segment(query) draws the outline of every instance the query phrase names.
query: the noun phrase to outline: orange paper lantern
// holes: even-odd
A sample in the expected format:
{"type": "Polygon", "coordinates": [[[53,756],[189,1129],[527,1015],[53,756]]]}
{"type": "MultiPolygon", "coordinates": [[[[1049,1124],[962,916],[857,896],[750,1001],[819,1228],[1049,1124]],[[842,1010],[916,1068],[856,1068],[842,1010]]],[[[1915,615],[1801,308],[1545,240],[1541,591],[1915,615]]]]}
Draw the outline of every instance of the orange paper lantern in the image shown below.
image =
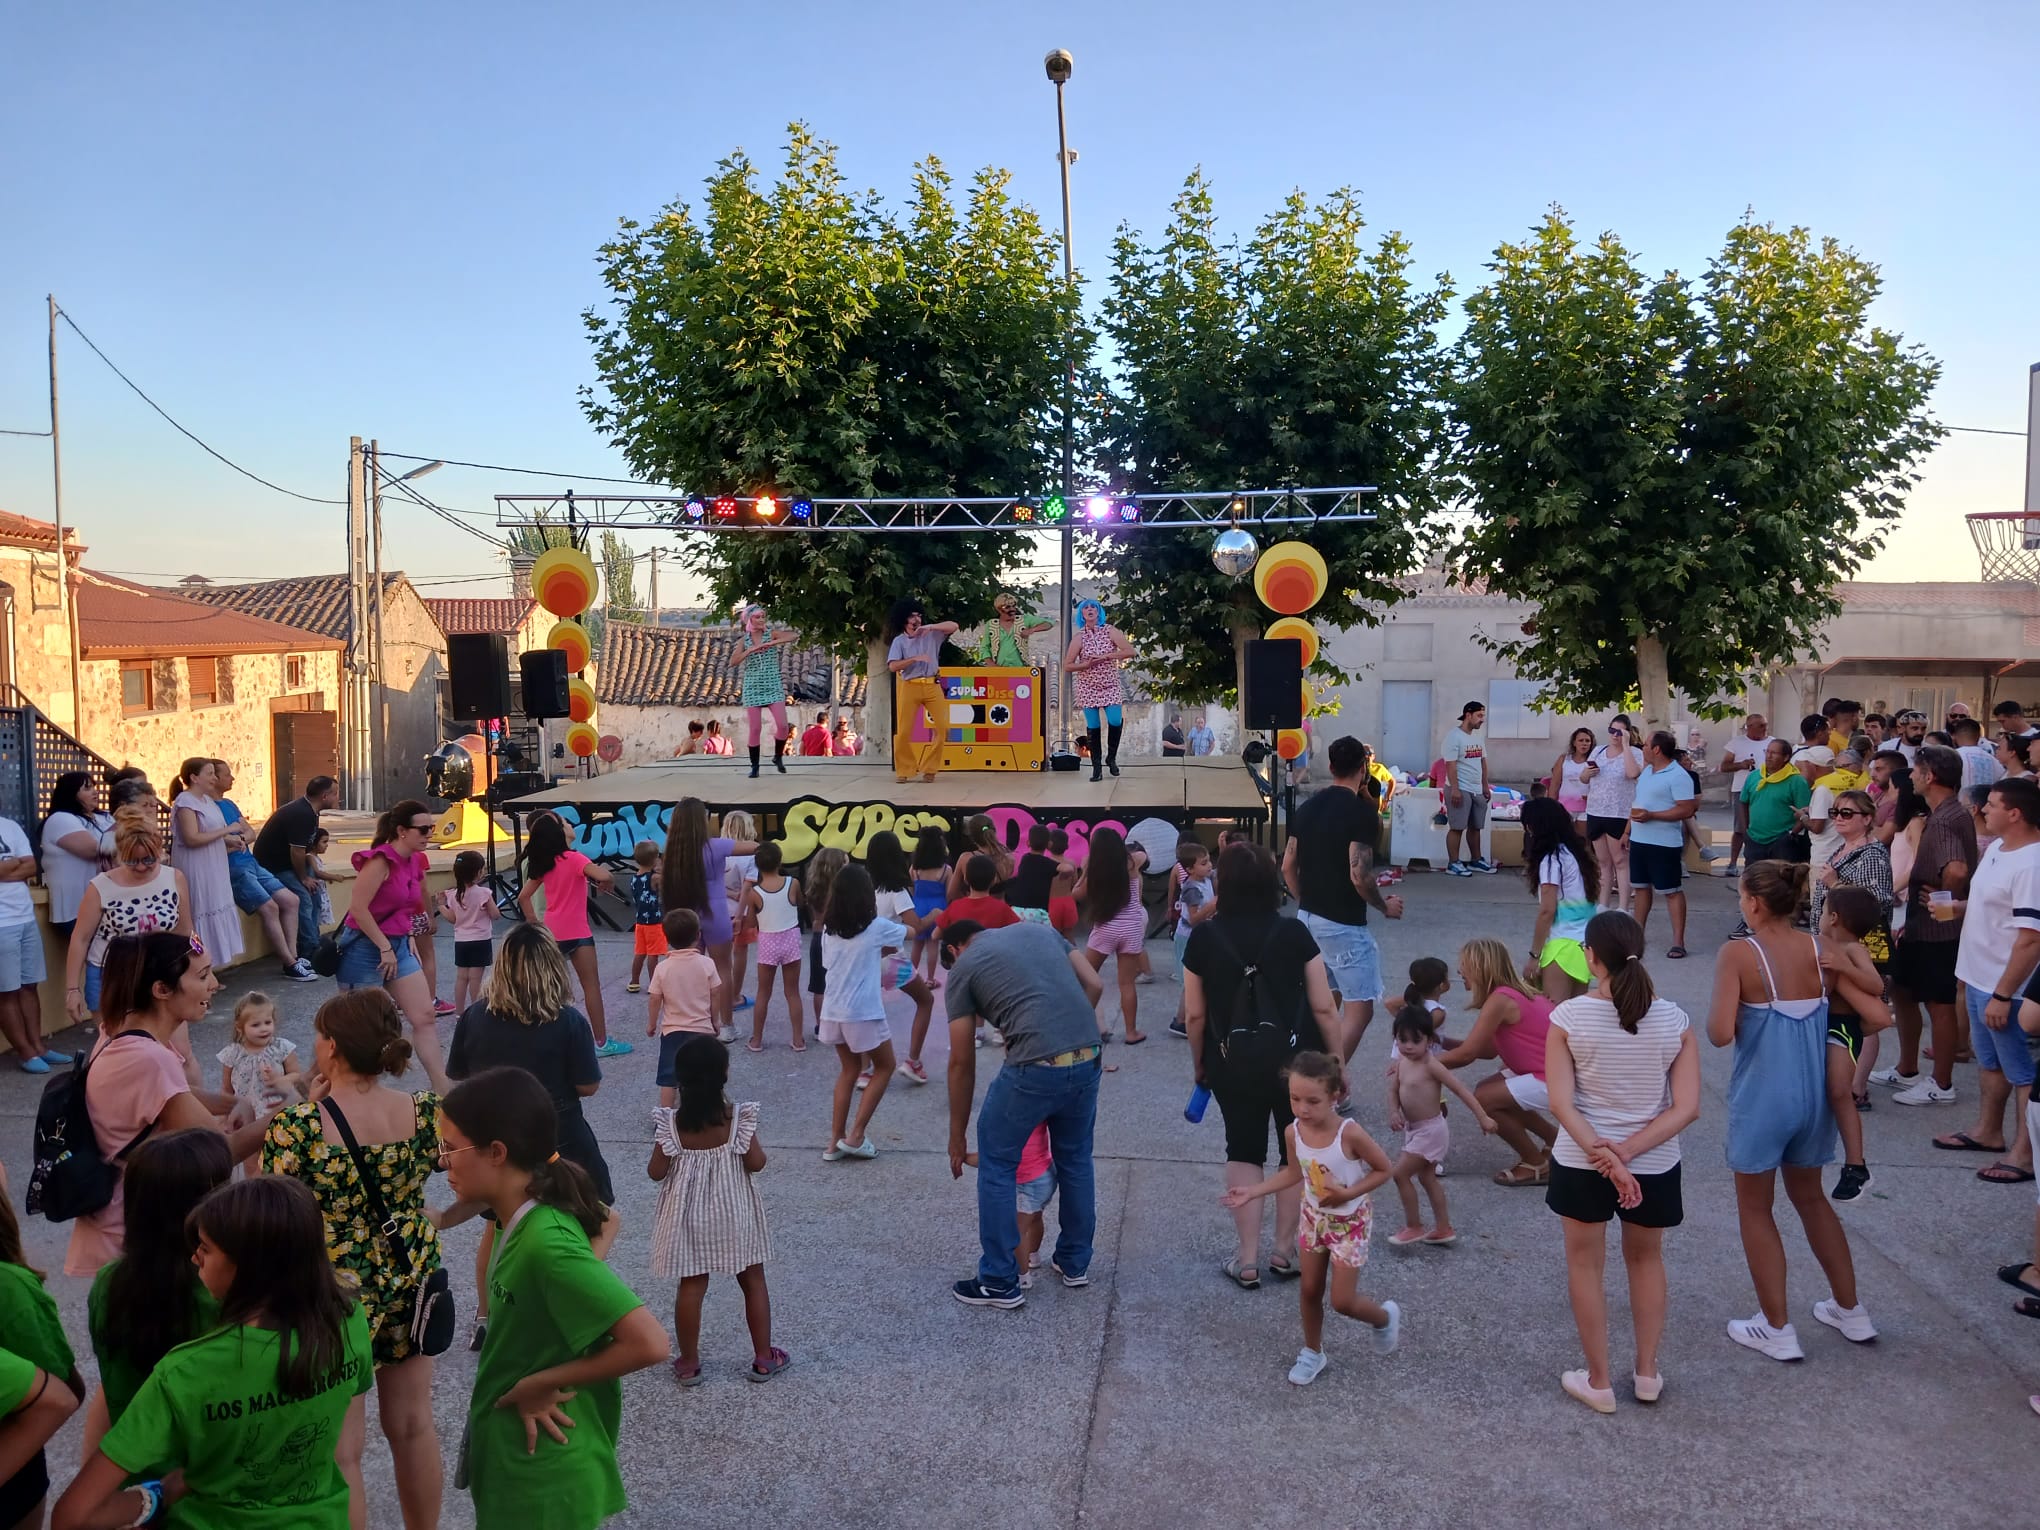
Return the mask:
{"type": "Polygon", "coordinates": [[[1256,593],[1265,606],[1282,614],[1296,616],[1308,611],[1324,594],[1328,586],[1328,572],[1322,556],[1306,543],[1292,540],[1276,544],[1265,551],[1256,563],[1254,577],[1256,593]]]}
{"type": "Polygon", "coordinates": [[[1282,759],[1293,761],[1304,753],[1307,747],[1307,737],[1301,729],[1285,729],[1278,732],[1276,742],[1276,751],[1282,759]]]}
{"type": "Polygon", "coordinates": [[[1313,688],[1307,679],[1300,683],[1301,712],[1304,717],[1310,716],[1315,705],[1316,700],[1313,688]]]}
{"type": "Polygon", "coordinates": [[[547,634],[546,648],[563,652],[566,656],[567,667],[570,673],[578,673],[586,669],[592,657],[592,644],[587,630],[580,622],[570,619],[556,622],[547,634]]]}
{"type": "Polygon", "coordinates": [[[584,759],[595,755],[599,747],[598,734],[593,726],[585,722],[574,722],[568,728],[565,741],[570,752],[576,756],[584,759]]]}
{"type": "Polygon", "coordinates": [[[569,717],[575,723],[587,723],[593,720],[596,710],[596,694],[592,686],[584,679],[577,675],[569,679],[569,717]]]}
{"type": "Polygon", "coordinates": [[[1269,625],[1263,635],[1266,639],[1298,639],[1302,645],[1302,663],[1307,668],[1313,663],[1318,655],[1320,645],[1318,635],[1309,622],[1294,616],[1284,616],[1269,625]]]}
{"type": "Polygon", "coordinates": [[[534,562],[531,575],[531,586],[534,597],[542,607],[555,616],[566,618],[579,615],[594,603],[599,586],[595,563],[586,553],[570,546],[548,548],[534,562]]]}

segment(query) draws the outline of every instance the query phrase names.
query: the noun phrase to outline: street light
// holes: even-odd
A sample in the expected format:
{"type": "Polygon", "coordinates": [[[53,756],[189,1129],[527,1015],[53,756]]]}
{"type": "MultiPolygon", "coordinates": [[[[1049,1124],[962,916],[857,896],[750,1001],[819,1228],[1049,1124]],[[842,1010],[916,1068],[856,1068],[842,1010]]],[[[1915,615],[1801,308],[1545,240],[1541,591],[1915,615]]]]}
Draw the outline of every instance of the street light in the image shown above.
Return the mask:
{"type": "MultiPolygon", "coordinates": [[[[1065,281],[1073,300],[1075,295],[1072,251],[1070,169],[1077,156],[1068,148],[1063,88],[1073,73],[1073,56],[1065,49],[1049,51],[1044,60],[1046,75],[1055,88],[1059,146],[1058,155],[1062,200],[1062,229],[1065,281]]],[[[1061,494],[1065,505],[1073,501],[1074,405],[1076,378],[1073,333],[1066,333],[1067,363],[1063,428],[1061,494]]],[[[1066,520],[1060,528],[1060,595],[1062,627],[1057,647],[1069,641],[1072,615],[1074,526],[1066,520]]],[[[1058,751],[1051,768],[1076,770],[1077,763],[1072,744],[1070,676],[1058,675],[1058,751]]]]}
{"type": "Polygon", "coordinates": [[[393,481],[397,483],[402,483],[423,477],[437,470],[446,464],[442,461],[433,461],[428,463],[402,475],[393,481]]]}

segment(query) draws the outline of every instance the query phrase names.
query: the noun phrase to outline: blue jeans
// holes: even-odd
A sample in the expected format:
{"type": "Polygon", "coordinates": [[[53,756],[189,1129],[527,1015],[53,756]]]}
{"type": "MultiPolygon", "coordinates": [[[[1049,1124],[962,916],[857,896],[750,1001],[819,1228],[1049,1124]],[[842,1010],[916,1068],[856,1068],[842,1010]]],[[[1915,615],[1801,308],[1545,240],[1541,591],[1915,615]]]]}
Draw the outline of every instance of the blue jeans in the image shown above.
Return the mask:
{"type": "Polygon", "coordinates": [[[1069,1066],[1005,1066],[988,1087],[978,1118],[978,1193],[981,1251],[979,1279],[988,1288],[1010,1292],[1018,1288],[1017,1172],[1025,1142],[1039,1124],[1046,1122],[1062,1204],[1053,1262],[1068,1275],[1086,1274],[1092,1256],[1096,1222],[1095,1185],[1092,1152],[1101,1062],[1095,1058],[1069,1066]]]}
{"type": "Polygon", "coordinates": [[[282,886],[294,892],[299,899],[297,919],[297,954],[301,957],[309,957],[317,950],[321,935],[318,919],[318,901],[294,872],[270,873],[282,886]]]}
{"type": "Polygon", "coordinates": [[[2001,1072],[2013,1088],[2032,1087],[2036,1080],[2036,1064],[2018,1020],[2019,1001],[2015,999],[2011,1007],[2012,1015],[2005,1028],[1993,1031],[1984,1019],[1990,993],[1971,985],[1966,989],[1967,1013],[1970,1024],[1972,1045],[1980,1070],[2001,1072]]]}
{"type": "Polygon", "coordinates": [[[1319,946],[1333,987],[1343,1003],[1380,1001],[1385,995],[1378,948],[1371,931],[1365,925],[1345,925],[1306,911],[1301,914],[1301,920],[1319,946]]]}

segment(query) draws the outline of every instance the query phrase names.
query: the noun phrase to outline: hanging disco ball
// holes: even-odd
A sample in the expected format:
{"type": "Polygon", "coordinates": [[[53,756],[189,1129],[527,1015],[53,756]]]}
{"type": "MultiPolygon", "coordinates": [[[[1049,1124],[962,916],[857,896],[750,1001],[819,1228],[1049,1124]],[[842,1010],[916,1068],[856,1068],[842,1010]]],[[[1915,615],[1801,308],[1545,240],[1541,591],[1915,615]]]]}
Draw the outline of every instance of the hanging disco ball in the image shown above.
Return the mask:
{"type": "Polygon", "coordinates": [[[1212,560],[1217,570],[1229,577],[1240,577],[1255,566],[1259,550],[1257,542],[1251,534],[1236,527],[1221,532],[1215,539],[1212,546],[1212,560]]]}

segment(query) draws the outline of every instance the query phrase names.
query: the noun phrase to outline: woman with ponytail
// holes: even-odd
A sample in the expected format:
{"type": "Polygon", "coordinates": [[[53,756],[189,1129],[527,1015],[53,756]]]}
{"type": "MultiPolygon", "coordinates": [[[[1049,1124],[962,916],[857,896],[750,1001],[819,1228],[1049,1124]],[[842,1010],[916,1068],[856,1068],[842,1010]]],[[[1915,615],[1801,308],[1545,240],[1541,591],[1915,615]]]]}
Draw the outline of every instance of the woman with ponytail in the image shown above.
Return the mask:
{"type": "Polygon", "coordinates": [[[613,1237],[615,1222],[583,1170],[558,1152],[555,1109],[545,1087],[523,1069],[495,1067],[456,1086],[444,1100],[442,1162],[455,1195],[486,1206],[501,1230],[489,1278],[492,1319],[481,1348],[468,1417],[466,1472],[480,1530],[506,1526],[593,1527],[627,1507],[616,1455],[623,1375],[666,1361],[671,1349],[662,1324],[604,1262],[589,1240],[613,1237]]]}
{"type": "Polygon", "coordinates": [[[1643,931],[1628,913],[1606,910],[1587,922],[1582,943],[1593,984],[1588,992],[1558,1005],[1550,1015],[1546,1062],[1549,1108],[1562,1130],[1553,1148],[1547,1204],[1563,1221],[1571,1305],[1588,1364],[1561,1374],[1562,1390],[1596,1412],[1613,1413],[1617,1404],[1610,1369],[1604,1277],[1606,1222],[1619,1217],[1635,1334],[1633,1390],[1638,1402],[1655,1403],[1664,1385],[1657,1352],[1666,1317],[1667,1287],[1662,1258],[1663,1231],[1683,1221],[1678,1135],[1699,1114],[1700,1074],[1697,1046],[1685,1011],[1658,996],[1642,963],[1643,931]]]}
{"type": "Polygon", "coordinates": [[[1831,1298],[1813,1304],[1813,1316],[1858,1344],[1875,1339],[1876,1331],[1860,1303],[1847,1236],[1823,1185],[1823,1170],[1836,1153],[1838,1130],[1828,1098],[1829,1004],[1816,938],[1794,926],[1808,896],[1809,866],[1772,860],[1747,866],[1737,891],[1748,935],[1726,942],[1718,956],[1707,1032],[1713,1045],[1735,1047],[1728,1097],[1727,1159],[1735,1180],[1742,1243],[1762,1310],[1727,1326],[1730,1339],[1779,1361],[1799,1360],[1804,1354],[1788,1314],[1785,1253],[1774,1215],[1775,1180],[1780,1174],[1811,1248],[1831,1286],[1831,1298]]]}
{"type": "MultiPolygon", "coordinates": [[[[327,1089],[311,1102],[282,1111],[272,1120],[263,1151],[263,1171],[296,1179],[309,1188],[324,1221],[326,1245],[335,1266],[355,1278],[371,1332],[380,1421],[392,1452],[402,1517],[407,1530],[438,1524],[443,1467],[431,1407],[433,1358],[417,1350],[410,1328],[420,1286],[441,1265],[436,1228],[424,1203],[424,1187],[438,1163],[440,1102],[432,1092],[407,1093],[382,1081],[405,1073],[413,1052],[395,1003],[382,988],[361,988],[326,1001],[314,1017],[316,1069],[327,1089]],[[373,1176],[375,1195],[396,1227],[401,1252],[384,1236],[363,1175],[373,1176]]],[[[361,1465],[365,1442],[365,1403],[355,1399],[339,1440],[339,1461],[350,1490],[350,1520],[356,1530],[367,1524],[361,1465]]]]}
{"type": "Polygon", "coordinates": [[[434,1090],[444,1092],[446,1080],[436,1022],[435,1002],[412,944],[415,917],[424,905],[424,884],[429,862],[425,852],[438,817],[426,803],[406,798],[379,816],[370,848],[353,852],[351,861],[356,873],[349,910],[336,937],[341,960],[335,977],[343,992],[379,986],[393,998],[411,1029],[411,1042],[434,1090]]]}

